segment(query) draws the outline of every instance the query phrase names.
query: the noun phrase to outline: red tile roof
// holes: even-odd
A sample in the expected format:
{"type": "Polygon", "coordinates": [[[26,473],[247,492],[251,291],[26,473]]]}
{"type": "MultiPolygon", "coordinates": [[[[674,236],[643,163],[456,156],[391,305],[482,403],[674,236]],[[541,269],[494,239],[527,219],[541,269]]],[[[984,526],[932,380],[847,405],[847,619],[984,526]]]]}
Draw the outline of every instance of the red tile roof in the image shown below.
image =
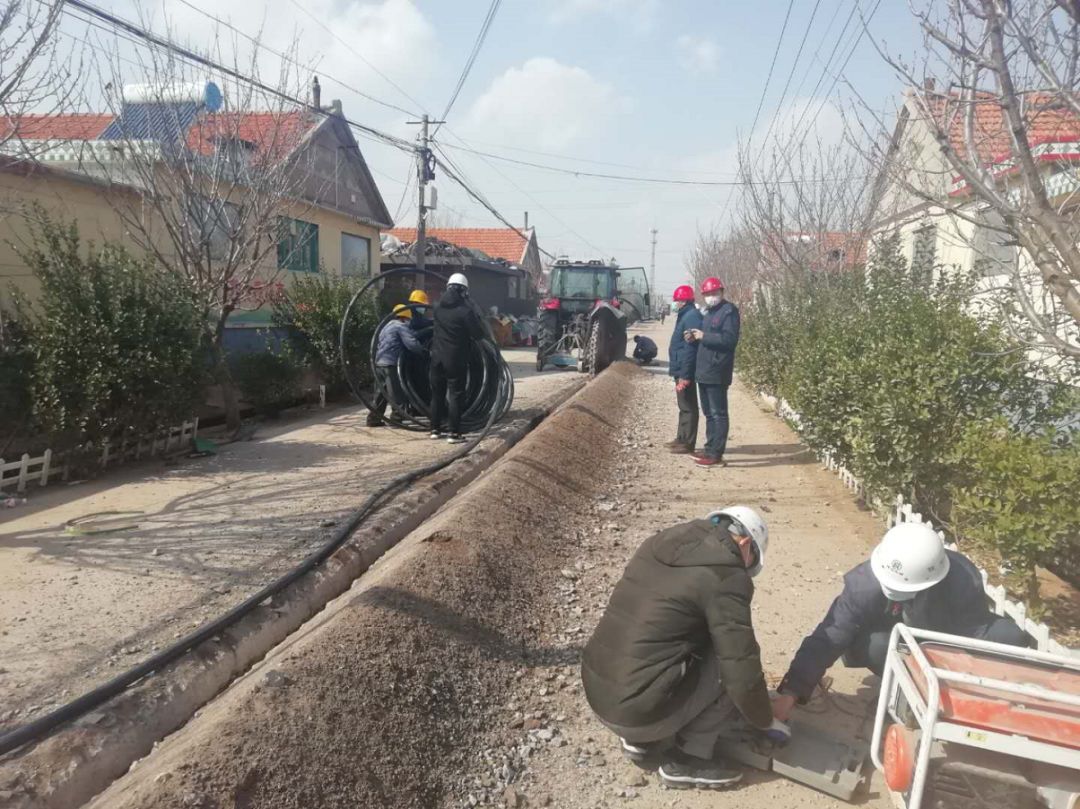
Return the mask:
{"type": "Polygon", "coordinates": [[[299,111],[291,112],[269,112],[215,113],[199,117],[189,128],[187,139],[189,148],[203,154],[210,154],[221,140],[230,140],[251,144],[257,154],[274,159],[283,158],[295,149],[315,123],[313,117],[299,111]]]}
{"type": "Polygon", "coordinates": [[[784,241],[794,246],[784,249],[785,255],[781,258],[779,245],[772,240],[763,245],[763,260],[768,264],[781,264],[798,256],[809,270],[849,269],[862,265],[866,259],[866,238],[860,234],[845,232],[830,232],[808,233],[788,232],[783,235],[784,241]],[[801,250],[793,245],[801,245],[801,250]]]}
{"type": "Polygon", "coordinates": [[[17,118],[0,118],[0,139],[13,136],[29,140],[88,140],[98,138],[113,120],[114,116],[110,114],[85,114],[39,115],[24,115],[17,118]]]}
{"type": "MultiPolygon", "coordinates": [[[[528,242],[515,230],[508,228],[431,228],[427,230],[427,236],[439,239],[464,248],[481,251],[494,258],[500,258],[515,264],[522,262],[528,242]]],[[[416,228],[394,228],[388,232],[403,242],[409,243],[416,240],[416,228]]]]}
{"type": "MultiPolygon", "coordinates": [[[[1029,142],[1032,147],[1050,143],[1074,143],[1080,140],[1080,116],[1064,106],[1049,93],[1029,93],[1023,97],[1024,117],[1027,125],[1029,142]]],[[[995,95],[980,92],[974,100],[974,148],[983,165],[994,165],[1012,157],[1010,133],[1004,110],[995,95]]],[[[939,95],[932,99],[929,109],[934,120],[939,126],[948,128],[951,144],[964,160],[969,152],[965,133],[966,103],[955,93],[947,96],[939,95]]]]}

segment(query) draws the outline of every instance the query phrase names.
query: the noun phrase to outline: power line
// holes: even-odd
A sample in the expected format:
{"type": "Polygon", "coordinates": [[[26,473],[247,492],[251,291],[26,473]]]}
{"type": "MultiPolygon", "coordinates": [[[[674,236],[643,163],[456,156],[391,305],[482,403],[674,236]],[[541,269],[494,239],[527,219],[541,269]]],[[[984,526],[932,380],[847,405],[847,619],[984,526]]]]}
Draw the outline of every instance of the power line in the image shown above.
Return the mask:
{"type": "MultiPolygon", "coordinates": [[[[305,65],[298,60],[263,43],[256,37],[246,33],[230,23],[198,7],[188,0],[179,0],[183,5],[225,27],[246,39],[258,49],[262,49],[285,61],[289,62],[304,70],[312,69],[310,65],[305,65]]],[[[383,100],[362,91],[342,80],[320,69],[319,73],[349,91],[374,103],[401,113],[412,116],[417,115],[407,109],[383,100]]]]}
{"type": "Polygon", "coordinates": [[[762,108],[764,104],[768,89],[788,24],[794,4],[794,0],[790,0],[782,27],[770,65],[767,76],[749,134],[749,138],[753,138],[753,133],[756,128],[762,108]]]}
{"type": "Polygon", "coordinates": [[[488,32],[501,3],[501,0],[492,0],[473,47],[451,96],[441,117],[444,121],[448,119],[449,113],[456,101],[485,41],[488,32]]]}

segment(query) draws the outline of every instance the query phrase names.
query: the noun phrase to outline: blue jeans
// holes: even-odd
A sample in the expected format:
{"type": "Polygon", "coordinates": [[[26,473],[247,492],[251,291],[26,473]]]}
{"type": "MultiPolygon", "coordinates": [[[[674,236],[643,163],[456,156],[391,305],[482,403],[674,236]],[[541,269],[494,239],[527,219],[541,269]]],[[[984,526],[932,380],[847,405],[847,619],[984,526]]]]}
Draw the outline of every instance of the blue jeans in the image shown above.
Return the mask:
{"type": "Polygon", "coordinates": [[[701,407],[706,421],[706,438],[703,453],[707,458],[721,459],[725,451],[729,430],[728,385],[698,384],[701,407]]]}

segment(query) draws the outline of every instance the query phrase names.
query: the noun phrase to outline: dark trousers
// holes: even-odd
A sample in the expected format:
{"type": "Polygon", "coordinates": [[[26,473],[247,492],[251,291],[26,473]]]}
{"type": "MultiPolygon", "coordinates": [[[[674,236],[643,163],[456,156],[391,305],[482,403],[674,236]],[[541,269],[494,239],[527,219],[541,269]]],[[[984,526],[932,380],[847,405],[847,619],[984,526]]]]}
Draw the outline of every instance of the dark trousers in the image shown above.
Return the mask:
{"type": "Polygon", "coordinates": [[[676,396],[679,413],[677,434],[675,440],[685,445],[691,449],[695,448],[697,440],[699,409],[697,390],[696,386],[692,383],[684,389],[676,392],[676,396]]]}
{"type": "MultiPolygon", "coordinates": [[[[857,636],[854,643],[844,655],[843,661],[846,666],[854,668],[867,668],[880,677],[884,670],[891,630],[880,630],[857,636]]],[[[1020,647],[1028,646],[1028,637],[1011,618],[1000,616],[992,616],[988,623],[978,626],[957,634],[976,639],[1020,647]]]]}
{"type": "Polygon", "coordinates": [[[394,412],[402,409],[406,401],[406,397],[402,385],[397,366],[377,366],[375,370],[376,376],[376,387],[373,405],[368,417],[368,421],[376,422],[381,421],[385,413],[386,405],[390,403],[394,412]]]}
{"type": "Polygon", "coordinates": [[[706,440],[703,451],[704,456],[716,459],[721,459],[725,451],[729,430],[728,391],[729,385],[698,384],[701,407],[706,421],[706,440]]]}
{"type": "Polygon", "coordinates": [[[461,433],[461,415],[464,407],[465,391],[465,369],[452,376],[440,362],[433,360],[430,367],[429,376],[431,392],[430,418],[432,431],[440,431],[445,415],[450,433],[461,433]]]}

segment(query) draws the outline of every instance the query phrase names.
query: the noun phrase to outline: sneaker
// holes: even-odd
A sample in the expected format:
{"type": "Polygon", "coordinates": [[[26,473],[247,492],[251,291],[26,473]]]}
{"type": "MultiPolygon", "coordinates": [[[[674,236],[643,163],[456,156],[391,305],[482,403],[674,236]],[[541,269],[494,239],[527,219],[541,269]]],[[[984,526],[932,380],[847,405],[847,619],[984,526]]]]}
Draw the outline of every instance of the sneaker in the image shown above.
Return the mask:
{"type": "Polygon", "coordinates": [[[666,442],[664,446],[669,449],[685,446],[684,442],[677,439],[672,441],[666,442]]]}
{"type": "Polygon", "coordinates": [[[464,443],[466,440],[462,434],[458,433],[450,433],[446,438],[447,443],[452,444],[457,444],[464,443]]]}
{"type": "Polygon", "coordinates": [[[648,755],[650,751],[647,747],[632,744],[624,738],[620,737],[621,746],[624,754],[627,758],[636,763],[643,761],[648,755]]]}
{"type": "Polygon", "coordinates": [[[382,427],[386,424],[383,419],[374,419],[369,417],[365,423],[367,427],[382,427]]]}
{"type": "Polygon", "coordinates": [[[689,447],[682,444],[678,444],[669,448],[669,452],[672,454],[693,454],[694,451],[689,447]]]}
{"type": "Polygon", "coordinates": [[[697,465],[706,467],[713,466],[724,466],[726,465],[722,458],[714,458],[710,456],[703,455],[699,456],[695,456],[697,465]]]}
{"type": "Polygon", "coordinates": [[[445,433],[437,430],[432,430],[429,435],[429,439],[436,440],[442,439],[445,437],[445,433]]]}
{"type": "Polygon", "coordinates": [[[684,789],[720,789],[738,783],[742,778],[741,771],[729,768],[721,764],[680,753],[662,764],[658,770],[663,785],[669,788],[684,789]]]}

